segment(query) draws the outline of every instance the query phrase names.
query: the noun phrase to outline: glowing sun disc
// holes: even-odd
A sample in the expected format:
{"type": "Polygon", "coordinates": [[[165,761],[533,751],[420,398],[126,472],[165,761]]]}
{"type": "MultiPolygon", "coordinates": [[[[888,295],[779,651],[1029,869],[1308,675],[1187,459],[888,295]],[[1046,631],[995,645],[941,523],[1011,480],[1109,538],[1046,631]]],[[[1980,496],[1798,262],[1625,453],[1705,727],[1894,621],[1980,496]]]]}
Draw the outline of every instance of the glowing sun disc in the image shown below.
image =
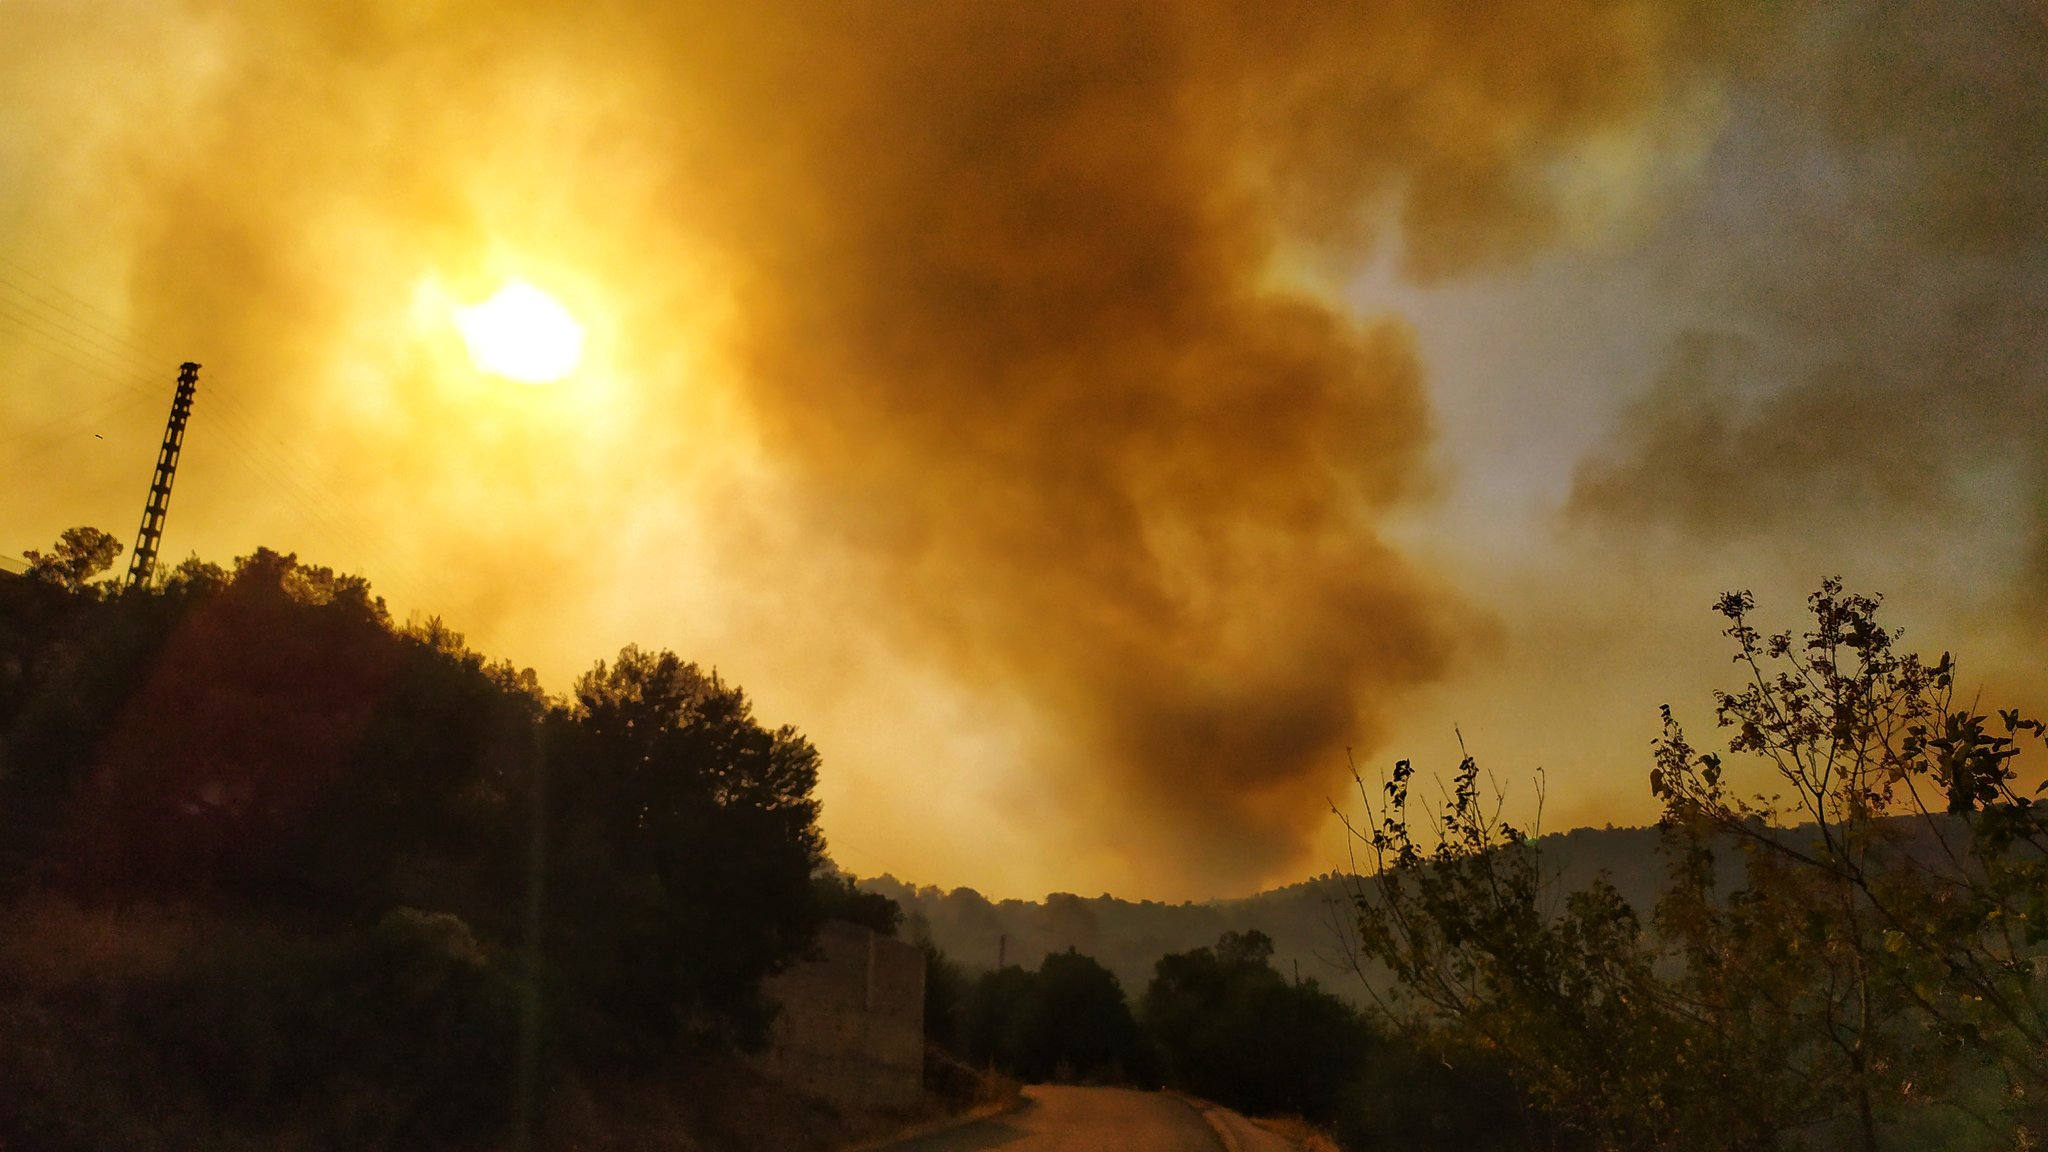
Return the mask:
{"type": "Polygon", "coordinates": [[[546,292],[522,281],[512,280],[479,305],[454,309],[454,319],[474,363],[482,371],[525,383],[548,383],[570,375],[581,360],[585,331],[566,308],[546,292]]]}

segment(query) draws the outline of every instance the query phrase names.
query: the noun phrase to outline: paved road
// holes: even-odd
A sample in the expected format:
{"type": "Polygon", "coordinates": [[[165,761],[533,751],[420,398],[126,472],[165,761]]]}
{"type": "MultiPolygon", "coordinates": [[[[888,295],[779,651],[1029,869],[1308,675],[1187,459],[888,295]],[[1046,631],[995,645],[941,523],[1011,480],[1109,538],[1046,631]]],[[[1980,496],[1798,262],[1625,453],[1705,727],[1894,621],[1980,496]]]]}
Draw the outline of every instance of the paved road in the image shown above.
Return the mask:
{"type": "Polygon", "coordinates": [[[1025,1089],[1026,1105],[1013,1113],[928,1137],[889,1146],[887,1152],[975,1152],[998,1149],[1009,1152],[1227,1152],[1215,1131],[1193,1107],[1173,1096],[1127,1089],[1056,1086],[1033,1086],[1025,1089]]]}

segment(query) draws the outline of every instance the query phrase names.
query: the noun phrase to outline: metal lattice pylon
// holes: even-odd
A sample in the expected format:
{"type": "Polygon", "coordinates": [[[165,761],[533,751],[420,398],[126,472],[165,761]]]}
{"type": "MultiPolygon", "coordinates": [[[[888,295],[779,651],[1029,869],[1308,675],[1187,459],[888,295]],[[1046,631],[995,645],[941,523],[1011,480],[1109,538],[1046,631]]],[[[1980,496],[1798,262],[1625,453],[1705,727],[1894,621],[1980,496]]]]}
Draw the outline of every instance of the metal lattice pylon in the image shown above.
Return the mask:
{"type": "Polygon", "coordinates": [[[189,419],[196,387],[199,364],[186,361],[182,365],[163,441],[128,573],[128,586],[132,588],[146,583],[153,574],[175,472],[181,451],[184,432],[189,419]]]}

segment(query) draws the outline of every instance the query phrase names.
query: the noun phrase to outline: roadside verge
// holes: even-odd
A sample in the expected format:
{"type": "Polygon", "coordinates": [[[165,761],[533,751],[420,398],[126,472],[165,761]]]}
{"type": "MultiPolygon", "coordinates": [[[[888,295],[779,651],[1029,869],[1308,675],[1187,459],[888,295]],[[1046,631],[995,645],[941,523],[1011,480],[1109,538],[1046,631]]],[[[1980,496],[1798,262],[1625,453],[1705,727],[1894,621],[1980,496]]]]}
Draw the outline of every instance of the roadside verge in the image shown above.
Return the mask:
{"type": "Polygon", "coordinates": [[[1182,1093],[1169,1091],[1168,1093],[1199,1114],[1215,1134],[1227,1152],[1321,1152],[1331,1146],[1312,1130],[1304,1128],[1305,1139],[1277,1131],[1264,1121],[1255,1121],[1218,1104],[1182,1093]]]}
{"type": "Polygon", "coordinates": [[[1027,1102],[1020,1090],[1013,1090],[1007,1097],[978,1104],[963,1112],[918,1122],[885,1136],[840,1147],[839,1152],[874,1152],[900,1143],[942,1134],[971,1124],[1009,1114],[1021,1108],[1027,1102]]]}

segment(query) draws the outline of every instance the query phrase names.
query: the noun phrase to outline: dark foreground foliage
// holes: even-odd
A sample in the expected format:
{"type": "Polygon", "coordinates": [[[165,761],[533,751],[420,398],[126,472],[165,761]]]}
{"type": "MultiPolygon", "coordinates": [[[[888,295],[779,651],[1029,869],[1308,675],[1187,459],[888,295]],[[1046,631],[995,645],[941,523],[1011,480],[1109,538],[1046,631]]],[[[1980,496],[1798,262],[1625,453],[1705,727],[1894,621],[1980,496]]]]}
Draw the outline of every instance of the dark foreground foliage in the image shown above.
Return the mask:
{"type": "Polygon", "coordinates": [[[1295,1116],[1323,1123],[1335,1122],[1357,1090],[1374,1038],[1351,1006],[1321,990],[1314,980],[1293,984],[1271,966],[1272,943],[1262,932],[1225,933],[1215,946],[1160,958],[1140,1010],[1147,1034],[1157,1050],[1167,1084],[1254,1115],[1295,1116]]]}
{"type": "Polygon", "coordinates": [[[1015,965],[982,974],[968,989],[958,1009],[963,1054],[971,1063],[995,1068],[1028,1082],[1048,1081],[1149,1084],[1155,1082],[1149,1055],[1118,979],[1093,958],[1071,951],[1048,954],[1036,972],[1015,965]]]}
{"type": "Polygon", "coordinates": [[[1364,955],[1389,969],[1406,995],[1411,1026],[1491,1055],[1560,1146],[1608,1149],[2035,1148],[2048,1123],[2048,821],[2015,765],[2048,727],[2009,709],[1990,719],[1959,695],[1950,657],[1929,662],[1894,649],[1895,634],[1877,624],[1878,603],[1828,582],[1810,601],[1814,624],[1802,634],[1763,635],[1750,624],[1747,594],[1720,601],[1745,684],[1717,698],[1731,756],[1697,751],[1668,709],[1649,784],[1662,803],[1668,882],[1654,909],[1637,910],[1608,883],[1558,893],[1536,840],[1503,821],[1467,757],[1436,820],[1412,822],[1405,761],[1377,795],[1361,788],[1375,819],[1359,832],[1379,868],[1359,885],[1357,906],[1364,955]]]}
{"type": "Polygon", "coordinates": [[[758,982],[802,953],[833,894],[812,885],[824,853],[816,822],[817,753],[795,730],[762,727],[742,692],[671,654],[627,649],[581,678],[567,699],[545,698],[530,672],[487,661],[436,621],[398,627],[364,581],[263,549],[225,569],[191,560],[147,588],[117,591],[91,580],[118,552],[96,533],[73,531],[22,578],[0,578],[0,913],[9,925],[0,954],[0,1147],[51,1150],[121,1147],[488,1147],[544,1122],[542,1104],[565,1079],[649,1072],[690,1053],[749,1045],[768,1021],[758,982]]]}

